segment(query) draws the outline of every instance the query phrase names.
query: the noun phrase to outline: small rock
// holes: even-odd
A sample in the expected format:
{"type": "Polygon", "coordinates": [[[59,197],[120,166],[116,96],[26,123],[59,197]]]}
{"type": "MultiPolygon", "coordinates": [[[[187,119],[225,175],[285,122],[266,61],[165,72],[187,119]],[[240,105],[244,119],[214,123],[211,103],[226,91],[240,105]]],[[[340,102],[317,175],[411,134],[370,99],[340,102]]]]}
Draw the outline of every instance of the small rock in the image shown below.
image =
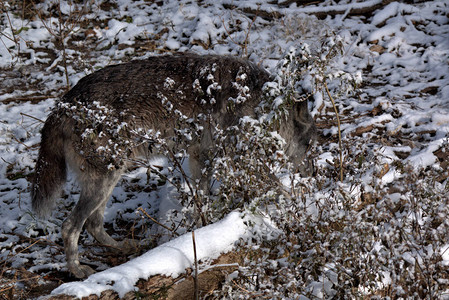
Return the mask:
{"type": "Polygon", "coordinates": [[[377,53],[381,54],[385,52],[385,48],[383,46],[376,44],[372,46],[369,49],[374,52],[379,52],[377,53]]]}

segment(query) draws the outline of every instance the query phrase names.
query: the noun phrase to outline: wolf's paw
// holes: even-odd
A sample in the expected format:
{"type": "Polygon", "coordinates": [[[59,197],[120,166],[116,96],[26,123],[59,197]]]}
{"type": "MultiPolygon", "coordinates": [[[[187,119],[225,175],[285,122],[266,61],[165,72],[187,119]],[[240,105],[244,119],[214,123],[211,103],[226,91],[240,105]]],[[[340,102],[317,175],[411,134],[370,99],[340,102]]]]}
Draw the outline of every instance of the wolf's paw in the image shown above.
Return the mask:
{"type": "Polygon", "coordinates": [[[91,275],[97,272],[90,267],[86,265],[82,265],[78,262],[80,261],[75,261],[71,263],[66,264],[70,272],[77,278],[81,279],[86,278],[91,275]]]}
{"type": "Polygon", "coordinates": [[[129,254],[137,252],[139,247],[139,243],[137,240],[131,239],[125,239],[119,242],[119,247],[118,247],[123,254],[129,254]]]}

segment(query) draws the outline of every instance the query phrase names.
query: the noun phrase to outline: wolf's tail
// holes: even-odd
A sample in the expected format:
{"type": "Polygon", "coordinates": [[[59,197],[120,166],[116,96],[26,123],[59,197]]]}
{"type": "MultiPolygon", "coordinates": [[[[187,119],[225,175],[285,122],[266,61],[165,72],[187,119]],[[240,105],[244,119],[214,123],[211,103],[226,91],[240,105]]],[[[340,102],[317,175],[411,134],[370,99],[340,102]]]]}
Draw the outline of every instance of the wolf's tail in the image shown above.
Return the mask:
{"type": "Polygon", "coordinates": [[[67,174],[67,170],[64,149],[64,137],[60,120],[53,114],[50,115],[45,123],[41,133],[41,142],[39,154],[35,170],[35,175],[33,179],[31,191],[32,204],[32,208],[40,218],[45,218],[49,216],[55,204],[56,200],[60,195],[62,187],[66,180],[67,174]]]}

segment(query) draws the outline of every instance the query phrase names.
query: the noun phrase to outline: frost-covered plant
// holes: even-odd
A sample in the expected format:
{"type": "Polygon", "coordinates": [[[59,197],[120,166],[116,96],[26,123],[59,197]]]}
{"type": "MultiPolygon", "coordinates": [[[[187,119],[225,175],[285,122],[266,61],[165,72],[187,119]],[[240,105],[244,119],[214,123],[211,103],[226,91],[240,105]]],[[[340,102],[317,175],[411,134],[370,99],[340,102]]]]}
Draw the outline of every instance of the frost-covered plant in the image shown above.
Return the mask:
{"type": "Polygon", "coordinates": [[[276,198],[282,193],[283,188],[275,174],[280,172],[288,166],[288,159],[282,150],[286,142],[276,132],[269,130],[269,125],[262,120],[246,117],[240,121],[239,126],[233,126],[224,130],[218,130],[215,138],[217,145],[218,152],[212,164],[214,170],[213,177],[219,184],[214,200],[207,210],[214,220],[219,219],[225,214],[237,208],[248,209],[253,212],[264,210],[270,203],[274,203],[276,198]]]}
{"type": "MultiPolygon", "coordinates": [[[[271,221],[280,229],[276,238],[268,240],[255,233],[255,239],[241,244],[240,251],[247,260],[216,294],[233,299],[251,297],[282,299],[331,299],[385,297],[395,298],[408,297],[436,299],[441,297],[447,289],[449,275],[444,258],[449,250],[447,244],[449,225],[446,217],[449,212],[449,196],[448,181],[438,182],[440,175],[437,170],[419,171],[405,167],[394,186],[408,186],[407,190],[400,193],[389,192],[392,186],[378,185],[367,192],[351,193],[342,186],[337,190],[334,182],[329,180],[332,175],[332,168],[320,168],[314,178],[295,178],[292,182],[298,193],[298,198],[282,198],[276,202],[276,209],[270,212],[271,221]]],[[[372,171],[370,164],[361,164],[356,168],[361,175],[372,171]]],[[[353,181],[351,189],[363,191],[364,181],[353,181]]]]}
{"type": "Polygon", "coordinates": [[[333,61],[340,56],[344,54],[344,49],[345,45],[342,38],[338,35],[326,37],[318,50],[312,51],[310,46],[305,43],[301,46],[296,55],[297,68],[304,79],[300,82],[303,86],[307,86],[310,91],[322,91],[324,86],[328,84],[335,87],[331,90],[336,98],[354,91],[361,84],[362,80],[361,72],[359,71],[354,74],[349,73],[337,68],[333,65],[333,61]]]}
{"type": "Polygon", "coordinates": [[[287,71],[292,68],[295,72],[290,72],[293,79],[294,84],[302,87],[306,93],[314,94],[316,99],[324,99],[326,96],[332,104],[336,117],[336,121],[338,129],[338,136],[340,152],[339,162],[340,168],[340,174],[339,178],[342,182],[344,169],[343,162],[343,149],[341,133],[341,125],[339,113],[335,100],[340,97],[356,91],[357,87],[361,84],[362,80],[361,72],[359,71],[354,74],[349,73],[334,67],[333,61],[339,56],[343,55],[344,47],[343,39],[337,35],[331,35],[324,40],[317,51],[312,51],[310,46],[305,43],[296,51],[290,50],[289,62],[288,65],[293,65],[293,68],[289,66],[287,71]]]}
{"type": "MultiPolygon", "coordinates": [[[[271,220],[280,230],[275,240],[268,239],[255,232],[253,240],[242,243],[239,251],[247,259],[215,295],[226,298],[327,299],[378,297],[397,298],[411,296],[418,298],[439,298],[447,291],[449,274],[443,259],[449,251],[447,244],[449,223],[445,219],[448,213],[449,192],[447,179],[441,182],[438,170],[417,170],[403,166],[399,168],[401,174],[392,185],[383,183],[375,166],[380,154],[367,145],[363,145],[352,156],[365,158],[347,168],[347,178],[341,178],[341,183],[334,182],[334,168],[320,166],[313,178],[301,178],[291,173],[291,196],[286,198],[280,191],[278,182],[265,179],[258,187],[261,194],[245,205],[269,216],[271,220]],[[394,186],[408,186],[407,190],[393,192],[394,186]],[[373,182],[366,181],[369,176],[373,182]]],[[[302,100],[304,95],[324,93],[328,96],[337,112],[334,98],[354,91],[361,79],[359,74],[349,74],[332,68],[329,63],[339,52],[341,40],[328,40],[321,54],[312,52],[306,44],[298,50],[292,48],[280,65],[275,82],[266,85],[272,97],[268,97],[264,103],[266,124],[274,124],[286,111],[281,108],[291,101],[302,100]]],[[[225,169],[220,170],[236,183],[242,176],[234,169],[245,168],[246,164],[234,164],[232,169],[224,162],[225,169]]],[[[237,187],[225,181],[225,186],[230,186],[229,190],[234,191],[237,187]]],[[[236,158],[246,162],[244,155],[236,158]]],[[[249,181],[246,177],[243,186],[249,181]]]]}
{"type": "Polygon", "coordinates": [[[98,161],[98,167],[107,164],[107,169],[121,168],[124,164],[132,149],[139,145],[142,141],[138,134],[129,134],[128,130],[129,124],[123,121],[128,112],[126,111],[118,112],[96,101],[89,103],[76,102],[69,104],[61,101],[57,103],[59,112],[75,120],[78,127],[73,130],[84,130],[80,134],[81,140],[75,144],[79,152],[89,157],[94,161],[98,161]],[[103,141],[102,145],[96,149],[91,149],[90,145],[95,141],[103,141]]]}
{"type": "Polygon", "coordinates": [[[34,8],[36,15],[38,16],[44,27],[53,38],[57,49],[59,49],[62,62],[62,66],[66,82],[66,89],[70,90],[69,71],[68,61],[70,56],[68,46],[68,41],[79,28],[82,21],[86,16],[88,10],[87,8],[88,4],[81,5],[70,1],[53,0],[51,1],[47,1],[41,4],[36,4],[34,8]]]}
{"type": "MultiPolygon", "coordinates": [[[[213,148],[214,153],[210,153],[211,160],[203,171],[203,177],[200,181],[212,179],[216,183],[211,190],[211,194],[201,189],[200,182],[193,182],[183,169],[184,161],[187,157],[187,147],[193,143],[201,143],[202,124],[209,116],[201,114],[193,118],[188,118],[180,112],[172,109],[169,100],[161,96],[162,101],[168,114],[176,117],[174,136],[170,139],[170,143],[152,135],[140,135],[145,140],[150,140],[156,144],[160,153],[165,155],[169,161],[169,175],[166,179],[177,189],[179,201],[183,208],[181,212],[173,211],[173,215],[168,218],[189,229],[195,227],[199,224],[206,224],[217,221],[232,210],[248,208],[254,212],[266,206],[283,193],[283,188],[278,179],[274,174],[281,171],[289,165],[288,160],[282,149],[285,145],[284,139],[274,131],[273,122],[277,119],[268,117],[269,114],[280,116],[281,112],[274,112],[273,107],[267,106],[265,101],[258,109],[260,118],[245,117],[241,119],[238,125],[220,129],[218,125],[214,127],[213,148]]],[[[236,104],[246,101],[249,91],[236,80],[236,88],[239,92],[237,98],[228,98],[228,109],[233,110],[236,104]]],[[[240,72],[237,77],[246,76],[240,72]]],[[[271,95],[266,93],[267,101],[271,95]]]]}
{"type": "MultiPolygon", "coordinates": [[[[213,179],[216,183],[211,195],[198,190],[198,186],[191,182],[181,167],[186,154],[185,150],[191,142],[199,143],[201,136],[201,127],[197,122],[206,120],[208,115],[200,115],[195,118],[191,119],[171,109],[169,100],[160,95],[161,100],[165,103],[168,114],[175,115],[178,120],[175,131],[176,135],[173,139],[176,149],[171,154],[169,148],[165,150],[174,168],[170,170],[181,174],[182,180],[174,182],[179,192],[184,214],[191,215],[195,212],[201,216],[203,224],[215,221],[235,209],[248,209],[253,212],[268,213],[267,208],[277,204],[279,197],[287,194],[278,177],[289,172],[290,165],[284,151],[285,141],[276,133],[283,119],[287,117],[291,107],[295,102],[307,100],[317,89],[310,88],[310,74],[320,74],[323,79],[326,70],[336,54],[334,48],[322,50],[328,52],[327,59],[322,59],[317,63],[317,55],[312,55],[307,45],[301,45],[298,50],[291,47],[277,67],[274,80],[265,85],[263,98],[257,110],[257,116],[243,118],[238,125],[227,128],[215,127],[213,131],[214,153],[209,153],[212,159],[207,167],[203,172],[204,176],[211,174],[213,179]]],[[[239,93],[237,98],[229,98],[228,109],[233,110],[236,104],[244,102],[249,92],[245,86],[239,84],[239,78],[247,75],[240,71],[234,84],[239,93]]],[[[210,88],[218,88],[212,80],[210,88]]],[[[184,220],[185,224],[192,224],[184,220]]]]}
{"type": "Polygon", "coordinates": [[[13,60],[18,59],[21,49],[20,36],[17,35],[23,30],[25,30],[28,28],[24,27],[17,29],[13,27],[12,17],[10,15],[10,10],[12,12],[11,5],[8,1],[2,0],[0,3],[0,41],[2,45],[11,56],[13,60]],[[14,46],[10,46],[11,43],[14,46]]]}
{"type": "Polygon", "coordinates": [[[229,38],[229,40],[240,48],[240,55],[244,57],[248,57],[248,44],[249,46],[251,35],[250,37],[251,30],[258,16],[254,16],[252,20],[242,14],[239,14],[236,19],[231,11],[229,16],[229,20],[225,22],[225,19],[222,19],[222,23],[226,33],[226,38],[229,38]]]}
{"type": "Polygon", "coordinates": [[[144,160],[139,160],[137,163],[148,168],[150,173],[156,174],[175,187],[178,193],[177,199],[182,207],[181,211],[173,210],[168,212],[166,220],[171,222],[170,226],[174,232],[182,232],[193,229],[201,224],[205,225],[210,223],[210,219],[206,217],[203,211],[203,203],[207,201],[208,197],[198,186],[200,182],[193,182],[190,177],[185,171],[185,160],[188,158],[187,149],[191,143],[200,141],[203,128],[199,123],[208,117],[202,113],[193,118],[189,118],[180,111],[174,108],[171,102],[164,95],[160,94],[158,96],[164,106],[166,113],[176,117],[174,132],[174,136],[168,140],[160,137],[160,133],[152,131],[148,132],[144,132],[140,130],[133,131],[134,140],[147,142],[154,152],[165,156],[168,160],[168,169],[166,173],[163,172],[158,168],[152,166],[149,161],[144,160]]]}

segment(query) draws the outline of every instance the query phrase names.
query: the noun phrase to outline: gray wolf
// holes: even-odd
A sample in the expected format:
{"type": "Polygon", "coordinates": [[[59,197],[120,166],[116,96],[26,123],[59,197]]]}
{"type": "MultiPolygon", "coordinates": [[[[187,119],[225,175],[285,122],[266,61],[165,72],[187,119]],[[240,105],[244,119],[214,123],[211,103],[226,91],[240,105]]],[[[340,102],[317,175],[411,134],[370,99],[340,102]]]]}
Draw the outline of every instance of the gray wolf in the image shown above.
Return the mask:
{"type": "MultiPolygon", "coordinates": [[[[255,109],[261,101],[264,83],[271,80],[270,75],[263,69],[245,60],[227,56],[176,54],[178,55],[159,56],[106,67],[83,78],[68,93],[64,95],[53,109],[43,126],[39,153],[31,193],[33,209],[39,217],[47,217],[52,210],[66,180],[67,167],[74,171],[81,189],[79,201],[62,225],[62,233],[68,269],[77,278],[86,277],[94,272],[89,266],[79,264],[78,240],[83,227],[101,244],[124,249],[127,243],[114,240],[104,229],[103,222],[105,207],[114,187],[133,159],[142,155],[151,155],[151,145],[134,141],[133,131],[143,130],[156,132],[163,138],[173,137],[176,119],[172,114],[167,114],[167,105],[174,111],[178,111],[188,117],[204,114],[202,136],[197,143],[193,142],[187,149],[192,177],[198,179],[212,146],[211,137],[214,124],[224,128],[238,124],[242,116],[256,116],[255,109]],[[229,109],[230,98],[235,105],[229,109]]],[[[316,131],[305,101],[294,103],[289,109],[288,115],[279,127],[279,133],[287,142],[285,152],[295,164],[301,161],[316,131]]]]}

